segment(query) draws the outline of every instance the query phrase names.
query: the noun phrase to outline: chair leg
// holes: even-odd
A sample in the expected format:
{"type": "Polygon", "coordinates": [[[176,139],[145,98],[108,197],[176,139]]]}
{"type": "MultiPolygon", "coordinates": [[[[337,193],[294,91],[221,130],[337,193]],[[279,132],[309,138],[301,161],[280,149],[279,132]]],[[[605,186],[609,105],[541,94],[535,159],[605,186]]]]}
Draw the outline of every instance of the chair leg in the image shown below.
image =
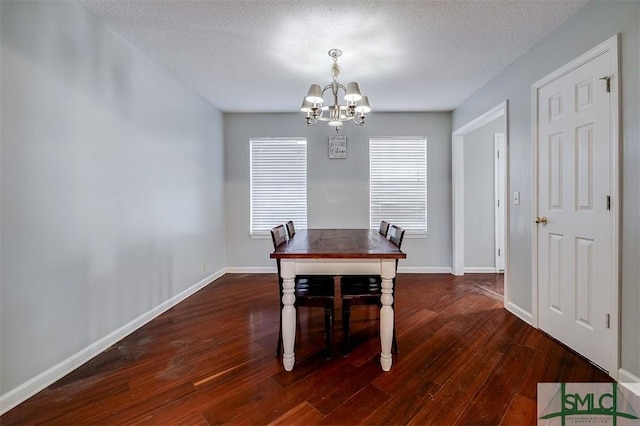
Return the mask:
{"type": "Polygon", "coordinates": [[[398,348],[396,336],[395,323],[394,326],[392,342],[392,349],[394,353],[395,354],[397,355],[399,353],[398,348]]]}
{"type": "Polygon", "coordinates": [[[325,301],[325,328],[326,358],[331,360],[332,356],[332,340],[333,316],[334,310],[333,305],[333,301],[325,301]]]}
{"type": "Polygon", "coordinates": [[[342,305],[342,318],[343,334],[342,355],[346,357],[348,355],[350,348],[350,301],[343,298],[342,305]]]}

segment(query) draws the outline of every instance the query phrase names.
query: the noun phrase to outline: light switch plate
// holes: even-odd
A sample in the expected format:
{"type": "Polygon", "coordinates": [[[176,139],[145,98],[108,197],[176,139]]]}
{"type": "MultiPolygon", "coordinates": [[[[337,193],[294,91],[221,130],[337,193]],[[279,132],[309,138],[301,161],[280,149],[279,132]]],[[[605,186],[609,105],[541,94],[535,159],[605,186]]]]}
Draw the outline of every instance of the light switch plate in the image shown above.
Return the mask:
{"type": "Polygon", "coordinates": [[[513,193],[513,204],[515,205],[519,205],[520,203],[520,192],[517,192],[517,191],[513,193]]]}

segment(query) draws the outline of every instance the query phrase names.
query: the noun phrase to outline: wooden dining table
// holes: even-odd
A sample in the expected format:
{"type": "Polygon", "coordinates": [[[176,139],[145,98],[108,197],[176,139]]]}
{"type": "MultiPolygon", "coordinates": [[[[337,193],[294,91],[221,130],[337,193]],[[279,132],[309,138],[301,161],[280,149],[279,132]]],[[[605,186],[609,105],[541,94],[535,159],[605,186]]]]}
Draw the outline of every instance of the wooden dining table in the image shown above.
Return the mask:
{"type": "Polygon", "coordinates": [[[394,324],[393,295],[393,280],[396,274],[396,263],[398,259],[406,258],[406,254],[376,230],[368,229],[303,229],[296,232],[294,236],[271,253],[270,258],[280,259],[280,273],[283,280],[282,293],[282,322],[283,366],[286,371],[291,371],[295,363],[295,350],[296,320],[294,287],[296,275],[381,275],[382,289],[380,317],[381,366],[384,371],[390,371],[392,363],[391,350],[394,324]]]}

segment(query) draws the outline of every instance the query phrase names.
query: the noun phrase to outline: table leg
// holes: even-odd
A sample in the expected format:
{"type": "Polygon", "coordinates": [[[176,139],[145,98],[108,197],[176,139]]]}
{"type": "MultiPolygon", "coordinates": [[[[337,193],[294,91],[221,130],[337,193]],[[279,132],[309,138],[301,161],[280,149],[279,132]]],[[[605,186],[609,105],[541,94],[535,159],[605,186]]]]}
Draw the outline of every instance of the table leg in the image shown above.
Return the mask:
{"type": "Polygon", "coordinates": [[[385,260],[381,260],[381,277],[382,281],[381,285],[382,289],[380,319],[380,329],[381,351],[380,363],[384,371],[391,370],[392,360],[391,350],[392,346],[394,323],[394,312],[392,307],[393,301],[393,279],[395,276],[395,259],[385,260]]]}
{"type": "Polygon", "coordinates": [[[282,316],[282,332],[283,354],[283,366],[286,371],[291,371],[295,363],[295,355],[294,351],[296,330],[295,291],[295,274],[294,261],[282,259],[281,264],[281,276],[283,279],[283,290],[282,299],[283,303],[282,316]]]}

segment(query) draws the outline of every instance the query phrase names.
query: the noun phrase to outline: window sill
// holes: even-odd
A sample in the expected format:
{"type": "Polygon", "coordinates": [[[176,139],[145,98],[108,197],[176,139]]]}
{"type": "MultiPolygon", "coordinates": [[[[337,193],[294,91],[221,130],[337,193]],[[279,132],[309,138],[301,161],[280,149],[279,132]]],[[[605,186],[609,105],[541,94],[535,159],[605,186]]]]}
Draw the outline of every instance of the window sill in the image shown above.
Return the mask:
{"type": "Polygon", "coordinates": [[[271,235],[268,233],[250,233],[250,235],[249,235],[251,239],[258,239],[256,240],[265,239],[271,239],[271,235]]]}
{"type": "Polygon", "coordinates": [[[406,231],[405,234],[404,238],[407,239],[426,239],[428,234],[427,232],[412,232],[406,231]]]}

